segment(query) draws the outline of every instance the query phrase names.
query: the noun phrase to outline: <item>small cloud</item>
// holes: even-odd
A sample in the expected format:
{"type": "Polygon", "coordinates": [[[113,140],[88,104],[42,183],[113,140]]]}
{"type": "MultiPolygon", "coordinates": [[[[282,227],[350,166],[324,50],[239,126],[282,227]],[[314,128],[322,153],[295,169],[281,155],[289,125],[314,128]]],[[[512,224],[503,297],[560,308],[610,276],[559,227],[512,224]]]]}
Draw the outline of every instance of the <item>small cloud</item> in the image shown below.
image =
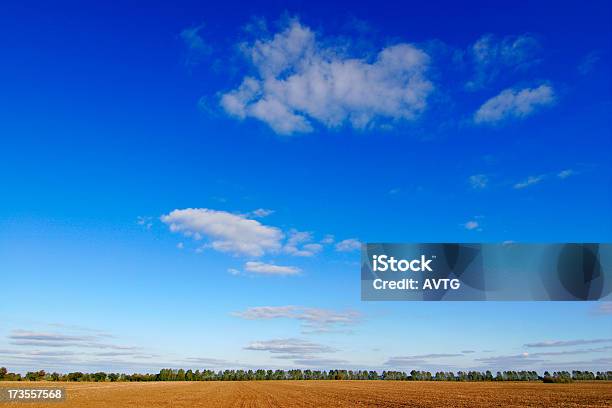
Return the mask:
{"type": "Polygon", "coordinates": [[[578,66],[578,72],[582,75],[586,75],[590,73],[593,69],[596,64],[600,61],[601,57],[601,52],[597,51],[592,51],[584,57],[581,61],[578,66]]]}
{"type": "Polygon", "coordinates": [[[462,351],[461,352],[461,353],[466,354],[476,353],[475,352],[475,350],[464,350],[462,351]]]}
{"type": "Polygon", "coordinates": [[[514,189],[522,189],[539,183],[545,179],[545,175],[539,175],[537,176],[530,176],[525,180],[521,182],[519,182],[514,185],[514,189]]]}
{"type": "Polygon", "coordinates": [[[241,271],[237,269],[233,268],[230,268],[226,271],[228,271],[228,273],[234,276],[237,276],[241,274],[241,271]]]}
{"type": "Polygon", "coordinates": [[[137,224],[142,226],[148,230],[152,228],[152,217],[144,216],[138,216],[137,219],[137,224]]]}
{"type": "Polygon", "coordinates": [[[319,242],[322,244],[326,245],[334,243],[335,239],[334,235],[328,234],[319,242]]]}
{"type": "Polygon", "coordinates": [[[483,174],[477,174],[469,177],[468,182],[469,180],[469,183],[473,189],[483,189],[487,186],[488,182],[489,181],[487,176],[483,174]]]}
{"type": "Polygon", "coordinates": [[[612,338],[605,338],[603,339],[589,339],[567,340],[555,340],[524,344],[524,347],[533,348],[563,347],[579,345],[594,344],[607,343],[612,342],[612,338]]]}
{"type": "Polygon", "coordinates": [[[302,321],[303,328],[312,333],[325,333],[332,332],[338,327],[342,327],[356,324],[361,318],[361,314],[354,311],[335,311],[327,309],[296,306],[288,305],[290,306],[266,306],[252,307],[242,312],[236,312],[232,315],[249,320],[291,319],[302,321]]]}
{"type": "Polygon", "coordinates": [[[385,363],[386,366],[399,367],[409,367],[417,365],[423,365],[431,363],[431,360],[447,358],[459,357],[463,355],[458,353],[433,353],[429,354],[390,357],[385,363]]]}
{"type": "Polygon", "coordinates": [[[226,367],[231,364],[231,363],[226,360],[212,358],[200,357],[189,357],[184,360],[185,361],[189,363],[194,363],[200,365],[207,366],[226,367]]]}
{"type": "Polygon", "coordinates": [[[341,241],[337,243],[335,247],[336,251],[341,252],[350,252],[361,249],[361,242],[358,240],[354,238],[349,238],[351,239],[346,239],[341,241]]]}
{"type": "Polygon", "coordinates": [[[289,237],[283,249],[283,251],[293,256],[310,257],[315,255],[324,249],[321,244],[310,242],[313,240],[311,232],[304,232],[293,229],[289,231],[289,237]]]}
{"type": "Polygon", "coordinates": [[[464,224],[465,229],[470,230],[475,230],[479,228],[480,226],[478,222],[474,220],[470,220],[464,224]]]}
{"type": "Polygon", "coordinates": [[[207,236],[211,242],[207,245],[220,252],[227,252],[237,255],[246,255],[258,257],[270,252],[278,251],[281,247],[281,242],[283,235],[280,229],[265,225],[256,220],[247,218],[246,216],[232,213],[204,208],[188,208],[186,209],[176,209],[168,214],[161,216],[161,221],[169,226],[171,232],[180,233],[197,241],[207,236]]]}
{"type": "Polygon", "coordinates": [[[177,243],[176,247],[178,248],[176,249],[184,249],[184,243],[182,242],[178,242],[180,243],[177,243]]]}
{"type": "Polygon", "coordinates": [[[612,302],[598,302],[598,303],[594,311],[594,314],[601,315],[611,315],[612,317],[612,302]]]}
{"type": "Polygon", "coordinates": [[[500,38],[490,34],[486,34],[477,40],[467,51],[465,55],[467,60],[474,67],[474,73],[472,78],[466,84],[466,89],[472,91],[484,88],[492,83],[506,71],[510,70],[517,71],[523,70],[539,62],[536,55],[540,48],[539,43],[536,38],[528,34],[508,36],[500,38]]]}
{"type": "Polygon", "coordinates": [[[282,354],[291,359],[298,358],[315,354],[334,352],[336,350],[328,346],[301,339],[289,338],[287,339],[277,339],[262,341],[257,341],[251,342],[248,346],[244,347],[245,350],[260,351],[266,351],[275,354],[282,354]]]}
{"type": "Polygon", "coordinates": [[[575,172],[571,169],[567,169],[558,173],[557,176],[561,179],[565,179],[575,174],[575,172]]]}
{"type": "Polygon", "coordinates": [[[274,210],[260,208],[251,212],[251,216],[255,217],[260,218],[266,217],[274,213],[274,210]]]}
{"type": "Polygon", "coordinates": [[[271,275],[282,276],[297,275],[301,273],[301,271],[299,268],[291,266],[284,266],[254,261],[250,261],[245,264],[245,271],[255,274],[262,275],[271,275]]]}
{"type": "Polygon", "coordinates": [[[390,195],[394,195],[398,194],[401,190],[400,188],[394,188],[390,190],[389,190],[388,194],[390,195]]]}
{"type": "Polygon", "coordinates": [[[486,101],[476,112],[473,119],[476,124],[495,124],[508,119],[522,119],[533,114],[539,109],[550,105],[554,103],[556,98],[552,87],[548,85],[541,85],[536,88],[525,88],[520,90],[510,89],[506,89],[496,96],[486,101]]]}
{"type": "Polygon", "coordinates": [[[188,28],[181,31],[180,36],[181,39],[185,45],[187,50],[187,54],[185,58],[185,65],[189,66],[193,66],[199,63],[212,52],[212,47],[206,43],[200,34],[200,31],[204,28],[204,24],[202,24],[197,26],[188,28]]]}

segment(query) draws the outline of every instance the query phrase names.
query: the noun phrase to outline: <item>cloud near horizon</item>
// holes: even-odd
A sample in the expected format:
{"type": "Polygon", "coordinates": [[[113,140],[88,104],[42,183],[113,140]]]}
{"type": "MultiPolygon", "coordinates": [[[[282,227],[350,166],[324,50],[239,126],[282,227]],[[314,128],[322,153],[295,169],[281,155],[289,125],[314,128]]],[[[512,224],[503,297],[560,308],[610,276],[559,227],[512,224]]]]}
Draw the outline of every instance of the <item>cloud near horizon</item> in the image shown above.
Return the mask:
{"type": "Polygon", "coordinates": [[[261,306],[248,308],[244,311],[231,313],[235,316],[248,320],[267,320],[284,318],[285,319],[294,319],[302,322],[302,326],[307,332],[314,333],[320,333],[335,332],[337,327],[344,327],[356,324],[362,317],[360,313],[355,311],[349,311],[339,312],[327,309],[306,307],[288,305],[286,306],[261,306]]]}
{"type": "Polygon", "coordinates": [[[329,40],[316,33],[297,19],[291,19],[281,31],[268,38],[257,38],[242,47],[244,55],[254,69],[255,74],[245,76],[238,87],[221,95],[220,104],[227,114],[240,119],[255,118],[267,124],[277,133],[283,135],[312,132],[314,124],[329,128],[337,128],[347,124],[356,129],[366,129],[381,123],[388,125],[401,120],[414,120],[427,108],[427,100],[435,87],[426,75],[430,57],[422,50],[408,43],[401,43],[383,48],[372,61],[350,54],[345,47],[328,46],[329,40]]]}

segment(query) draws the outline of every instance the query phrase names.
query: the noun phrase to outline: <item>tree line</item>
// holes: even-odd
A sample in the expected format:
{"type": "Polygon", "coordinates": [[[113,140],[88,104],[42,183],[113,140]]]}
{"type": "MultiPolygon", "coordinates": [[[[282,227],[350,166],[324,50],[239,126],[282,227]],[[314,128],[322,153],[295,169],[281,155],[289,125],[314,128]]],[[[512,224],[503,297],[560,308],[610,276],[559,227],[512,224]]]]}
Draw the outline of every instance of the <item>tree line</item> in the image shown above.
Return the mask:
{"type": "Polygon", "coordinates": [[[586,380],[603,380],[612,381],[612,371],[598,372],[594,373],[590,371],[556,371],[551,374],[547,371],[541,376],[535,371],[498,371],[495,375],[489,370],[484,372],[474,371],[444,372],[440,371],[433,374],[427,371],[421,371],[413,370],[409,373],[398,371],[384,371],[380,373],[376,371],[356,370],[303,370],[299,369],[289,370],[222,370],[218,371],[208,370],[161,369],[157,374],[144,374],[136,373],[132,374],[99,372],[93,373],[74,372],[62,374],[56,372],[48,373],[44,370],[28,372],[23,376],[18,373],[11,373],[4,367],[0,367],[0,381],[58,381],[81,382],[129,382],[152,381],[239,381],[262,380],[388,380],[411,381],[540,381],[552,383],[562,383],[586,380]]]}

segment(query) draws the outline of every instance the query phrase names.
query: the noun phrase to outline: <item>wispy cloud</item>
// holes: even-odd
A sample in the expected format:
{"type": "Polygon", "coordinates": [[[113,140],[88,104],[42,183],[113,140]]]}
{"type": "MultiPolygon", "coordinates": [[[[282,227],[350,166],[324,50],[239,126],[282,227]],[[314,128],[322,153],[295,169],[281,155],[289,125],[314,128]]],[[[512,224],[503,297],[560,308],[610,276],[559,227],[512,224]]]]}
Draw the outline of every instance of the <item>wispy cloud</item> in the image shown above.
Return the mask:
{"type": "Polygon", "coordinates": [[[260,208],[251,212],[250,215],[253,217],[261,218],[266,217],[274,213],[274,210],[260,208]]]}
{"type": "Polygon", "coordinates": [[[460,353],[429,353],[431,354],[426,354],[406,356],[400,356],[390,357],[385,363],[386,366],[401,367],[430,364],[432,360],[457,357],[464,356],[460,353]]]}
{"type": "Polygon", "coordinates": [[[544,175],[539,175],[537,176],[530,176],[526,179],[523,181],[517,183],[512,186],[516,189],[523,189],[530,186],[537,184],[544,180],[546,176],[544,175]]]}
{"type": "Polygon", "coordinates": [[[320,36],[296,19],[291,19],[282,30],[270,37],[255,38],[252,42],[242,46],[245,57],[257,72],[255,76],[245,76],[238,87],[222,95],[220,102],[223,109],[230,115],[237,118],[255,118],[267,124],[278,134],[288,135],[298,132],[311,132],[315,123],[332,129],[347,124],[357,129],[366,129],[380,122],[389,125],[400,120],[414,120],[426,109],[428,96],[433,92],[433,86],[426,76],[429,58],[426,53],[413,45],[404,43],[389,46],[381,50],[372,62],[350,53],[348,43],[341,47],[328,47],[329,39],[320,36]]]}
{"type": "Polygon", "coordinates": [[[337,243],[335,247],[336,251],[341,252],[350,252],[358,250],[361,248],[361,242],[358,240],[354,238],[349,238],[351,239],[346,239],[341,241],[337,243]]]}
{"type": "Polygon", "coordinates": [[[599,315],[611,315],[612,317],[612,302],[598,302],[596,307],[594,309],[594,314],[599,315]]]}
{"type": "Polygon", "coordinates": [[[212,52],[212,46],[204,41],[204,40],[200,33],[204,26],[203,24],[193,27],[187,28],[181,31],[180,36],[181,39],[185,45],[187,52],[185,58],[185,64],[188,66],[192,66],[199,63],[212,52]]]}
{"type": "Polygon", "coordinates": [[[594,68],[596,64],[600,61],[601,57],[601,51],[592,51],[585,56],[580,62],[578,66],[578,72],[582,75],[586,75],[590,73],[594,68]]]}
{"type": "Polygon", "coordinates": [[[478,221],[474,220],[469,220],[471,221],[467,221],[464,225],[463,223],[464,228],[471,231],[472,230],[478,230],[480,229],[480,225],[478,221]]]}
{"type": "Polygon", "coordinates": [[[290,358],[295,358],[324,353],[328,353],[336,351],[334,348],[317,343],[301,339],[291,338],[286,339],[277,339],[261,341],[255,341],[244,347],[245,350],[260,351],[266,351],[275,354],[282,354],[286,355],[290,358]]]}
{"type": "Polygon", "coordinates": [[[235,316],[249,320],[290,319],[294,319],[300,321],[305,331],[310,332],[322,333],[335,331],[339,328],[342,328],[356,324],[361,320],[361,314],[355,311],[335,311],[326,309],[305,307],[288,305],[289,306],[263,306],[247,308],[245,311],[232,313],[235,316]]]}
{"type": "Polygon", "coordinates": [[[321,244],[312,242],[313,240],[312,233],[300,231],[293,229],[288,232],[288,238],[283,248],[283,251],[293,256],[310,257],[322,251],[323,247],[321,244]]]}
{"type": "Polygon", "coordinates": [[[72,347],[102,349],[129,350],[134,350],[138,349],[137,347],[114,344],[105,342],[100,340],[110,337],[106,334],[102,333],[95,335],[75,335],[59,333],[39,332],[18,329],[11,332],[8,336],[9,341],[11,345],[30,347],[51,347],[55,348],[72,347]]]}
{"type": "Polygon", "coordinates": [[[261,262],[255,261],[250,261],[245,263],[245,271],[251,273],[261,275],[273,275],[280,276],[297,275],[301,273],[301,269],[293,266],[284,266],[261,262]]]}
{"type": "Polygon", "coordinates": [[[470,185],[473,189],[483,189],[487,186],[489,181],[488,177],[484,174],[476,174],[476,175],[469,176],[468,181],[470,185]]]}
{"type": "Polygon", "coordinates": [[[612,338],[604,338],[602,339],[588,339],[566,340],[552,340],[532,343],[528,343],[524,344],[524,347],[531,348],[563,347],[581,345],[594,344],[607,343],[612,342],[612,338]]]}
{"type": "Polygon", "coordinates": [[[495,124],[510,119],[521,119],[529,116],[536,112],[540,108],[548,106],[554,103],[556,98],[552,87],[548,85],[541,85],[536,88],[526,88],[518,90],[514,89],[506,89],[496,96],[488,100],[478,109],[474,115],[474,122],[477,124],[495,124]]]}
{"type": "Polygon", "coordinates": [[[557,175],[557,177],[561,179],[565,179],[575,174],[575,172],[571,169],[567,169],[560,171],[557,175]]]}
{"type": "Polygon", "coordinates": [[[146,229],[148,230],[152,228],[153,224],[152,221],[152,217],[146,216],[138,216],[137,219],[137,224],[142,226],[146,229]]]}
{"type": "Polygon", "coordinates": [[[524,70],[538,62],[536,56],[540,48],[539,43],[536,38],[528,34],[499,38],[488,33],[480,38],[468,49],[466,54],[467,60],[473,67],[474,71],[472,78],[466,84],[466,89],[471,90],[477,90],[489,85],[499,78],[503,72],[524,70]]]}

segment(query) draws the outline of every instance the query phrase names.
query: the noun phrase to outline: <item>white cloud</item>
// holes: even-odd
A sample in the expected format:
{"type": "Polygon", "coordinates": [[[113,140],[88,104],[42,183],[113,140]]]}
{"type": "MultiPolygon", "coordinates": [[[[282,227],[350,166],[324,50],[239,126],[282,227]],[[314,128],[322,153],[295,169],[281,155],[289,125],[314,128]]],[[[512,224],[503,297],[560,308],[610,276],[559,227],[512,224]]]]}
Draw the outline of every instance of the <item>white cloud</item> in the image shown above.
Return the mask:
{"type": "Polygon", "coordinates": [[[265,275],[279,275],[277,276],[296,275],[302,271],[299,268],[291,266],[283,266],[279,265],[271,264],[255,261],[250,261],[245,264],[245,270],[251,273],[265,275]]]}
{"type": "Polygon", "coordinates": [[[302,356],[306,356],[314,354],[331,352],[335,351],[333,348],[323,345],[305,340],[290,338],[288,339],[278,339],[252,342],[247,346],[245,348],[246,350],[265,351],[276,354],[285,354],[289,357],[302,356]]]}
{"type": "Polygon", "coordinates": [[[204,26],[203,24],[198,26],[187,28],[181,31],[180,36],[184,43],[187,49],[187,54],[185,58],[185,64],[188,66],[196,65],[212,52],[212,47],[206,43],[200,34],[200,32],[204,26]]]}
{"type": "Polygon", "coordinates": [[[608,343],[612,342],[612,338],[605,338],[601,339],[588,339],[566,340],[554,340],[532,343],[524,344],[524,347],[535,348],[562,347],[566,347],[570,346],[583,345],[593,344],[608,343]]]}
{"type": "Polygon", "coordinates": [[[478,222],[474,220],[470,220],[464,224],[464,227],[468,230],[474,230],[480,227],[478,222]]]}
{"type": "Polygon", "coordinates": [[[567,169],[558,173],[557,176],[561,179],[565,179],[575,174],[575,172],[571,169],[567,169]]]}
{"type": "Polygon", "coordinates": [[[259,218],[262,218],[270,215],[275,212],[274,211],[269,209],[260,208],[251,212],[251,216],[259,218]]]}
{"type": "Polygon", "coordinates": [[[526,88],[519,90],[511,89],[507,89],[503,91],[498,95],[488,100],[478,109],[474,115],[474,122],[478,124],[493,124],[504,120],[513,118],[518,119],[526,117],[532,114],[539,108],[550,105],[555,102],[555,95],[552,87],[548,85],[541,85],[536,88],[526,88]]]}
{"type": "Polygon", "coordinates": [[[471,80],[467,82],[466,87],[469,90],[476,90],[485,87],[498,78],[503,71],[524,69],[532,65],[538,61],[535,56],[539,48],[538,41],[531,35],[509,36],[500,39],[492,35],[484,35],[473,44],[468,50],[467,55],[474,68],[474,74],[471,80]]]}
{"type": "Polygon", "coordinates": [[[515,189],[522,189],[527,187],[533,185],[540,183],[546,177],[543,175],[539,175],[537,176],[530,176],[525,180],[521,182],[516,183],[514,186],[515,189]]]}
{"type": "Polygon", "coordinates": [[[144,216],[138,216],[137,219],[137,224],[142,226],[148,230],[152,228],[152,217],[144,216]]]}
{"type": "Polygon", "coordinates": [[[353,251],[358,250],[361,248],[361,242],[356,239],[352,238],[350,239],[346,239],[341,241],[337,243],[335,247],[336,251],[343,252],[349,252],[353,251]]]}
{"type": "Polygon", "coordinates": [[[331,244],[335,241],[335,239],[334,235],[328,234],[319,242],[324,245],[331,244]]]}
{"type": "Polygon", "coordinates": [[[478,175],[473,175],[469,177],[469,182],[473,189],[483,189],[487,186],[488,182],[488,178],[486,175],[482,174],[476,174],[478,175]]]}
{"type": "Polygon", "coordinates": [[[290,306],[266,306],[252,307],[242,312],[237,312],[233,315],[249,320],[263,320],[283,318],[288,319],[294,319],[302,322],[305,329],[309,331],[320,333],[325,332],[331,332],[336,326],[347,326],[357,323],[361,317],[360,313],[353,311],[347,311],[341,312],[319,308],[312,308],[288,305],[290,306]]]}
{"type": "Polygon", "coordinates": [[[314,122],[331,129],[348,124],[357,129],[366,129],[381,122],[386,123],[402,120],[414,120],[426,109],[428,96],[433,92],[433,85],[425,75],[429,62],[429,56],[423,51],[410,44],[402,43],[383,48],[372,61],[348,55],[346,46],[341,49],[326,46],[327,40],[320,38],[308,27],[293,19],[286,27],[271,38],[260,38],[242,47],[245,55],[257,72],[252,76],[245,76],[239,86],[221,96],[220,105],[229,115],[242,119],[249,117],[265,122],[277,133],[287,135],[298,132],[312,132],[314,122]]]}
{"type": "Polygon", "coordinates": [[[284,234],[277,228],[264,225],[243,215],[238,215],[226,212],[202,208],[190,208],[186,209],[177,209],[161,217],[161,221],[170,226],[171,232],[178,232],[198,240],[205,236],[210,239],[210,246],[216,250],[236,254],[254,256],[261,256],[266,253],[278,251],[281,247],[281,241],[284,234]]]}
{"type": "Polygon", "coordinates": [[[289,237],[283,249],[284,252],[295,256],[310,257],[320,252],[323,248],[321,244],[317,243],[311,243],[312,239],[312,234],[309,232],[303,232],[293,229],[289,231],[289,237]]]}
{"type": "Polygon", "coordinates": [[[612,317],[612,302],[598,302],[598,304],[596,308],[595,309],[595,314],[602,315],[611,315],[612,317]]]}
{"type": "Polygon", "coordinates": [[[583,58],[578,66],[578,70],[581,75],[586,75],[590,73],[598,62],[600,61],[601,57],[601,52],[597,51],[593,51],[588,54],[583,58]]]}

